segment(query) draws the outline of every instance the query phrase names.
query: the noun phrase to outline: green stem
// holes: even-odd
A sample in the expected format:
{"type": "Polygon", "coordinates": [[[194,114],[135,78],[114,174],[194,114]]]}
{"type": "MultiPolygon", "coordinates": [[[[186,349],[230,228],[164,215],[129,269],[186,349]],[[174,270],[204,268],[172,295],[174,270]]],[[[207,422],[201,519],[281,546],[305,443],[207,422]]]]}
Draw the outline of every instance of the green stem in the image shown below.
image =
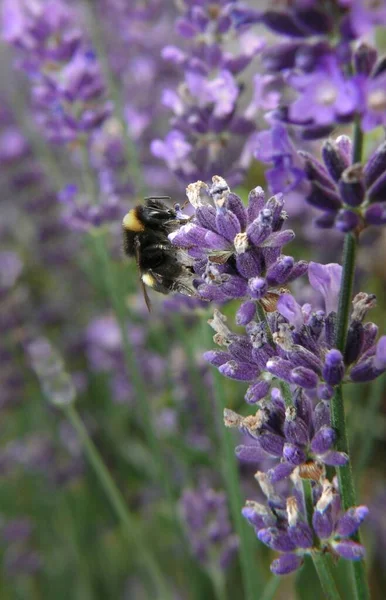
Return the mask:
{"type": "Polygon", "coordinates": [[[87,140],[84,141],[81,147],[81,158],[82,162],[81,177],[84,191],[88,197],[87,200],[91,203],[97,204],[99,199],[99,191],[96,178],[93,170],[91,166],[90,161],[89,152],[87,144],[87,140]]]}
{"type": "Polygon", "coordinates": [[[361,162],[362,158],[363,145],[364,139],[363,132],[361,128],[360,119],[358,115],[354,123],[353,134],[353,152],[352,157],[353,163],[361,162]]]}
{"type": "Polygon", "coordinates": [[[122,523],[124,532],[129,541],[139,550],[139,554],[138,558],[142,559],[151,576],[158,591],[161,595],[160,598],[171,598],[171,594],[165,581],[162,572],[147,547],[145,542],[145,538],[139,530],[137,526],[137,520],[129,512],[121,494],[105,465],[99,453],[91,439],[82,421],[73,405],[69,405],[63,409],[67,417],[76,431],[80,439],[86,453],[88,459],[94,470],[96,475],[108,498],[112,507],[118,518],[122,523]]]}
{"type": "Polygon", "coordinates": [[[216,600],[226,600],[227,598],[225,579],[223,572],[216,567],[208,570],[213,586],[215,594],[216,600]]]}
{"type": "Polygon", "coordinates": [[[292,395],[289,384],[281,380],[280,379],[279,384],[285,404],[287,408],[293,406],[293,400],[292,395]]]}
{"type": "Polygon", "coordinates": [[[256,303],[257,310],[257,314],[261,322],[265,323],[268,342],[273,346],[274,344],[271,330],[268,321],[266,312],[260,302],[256,303]]]}
{"type": "MultiPolygon", "coordinates": [[[[256,600],[259,589],[261,589],[264,580],[261,567],[257,559],[256,552],[256,538],[252,531],[242,516],[241,511],[243,503],[239,482],[238,466],[234,450],[235,443],[231,431],[222,426],[220,429],[220,444],[221,450],[222,468],[228,494],[234,525],[240,541],[240,559],[244,590],[244,596],[245,600],[256,600]]],[[[222,377],[216,370],[214,373],[214,391],[215,403],[217,414],[222,415],[223,411],[226,406],[225,394],[222,377]]]]}
{"type": "Polygon", "coordinates": [[[338,309],[336,329],[336,346],[343,354],[345,347],[350,310],[352,298],[356,259],[357,247],[357,239],[355,234],[350,233],[345,236],[343,255],[343,270],[338,309]]]}
{"type": "Polygon", "coordinates": [[[276,596],[276,592],[277,592],[280,585],[283,580],[280,576],[273,576],[269,581],[265,587],[261,596],[260,600],[273,600],[276,596]]]}
{"type": "MultiPolygon", "coordinates": [[[[343,270],[338,309],[336,329],[336,347],[343,353],[345,348],[352,295],[356,260],[357,238],[355,234],[349,233],[345,238],[343,257],[343,270]]],[[[344,452],[350,456],[347,430],[346,425],[342,385],[338,385],[331,402],[331,422],[337,434],[336,450],[344,452]]],[[[355,491],[351,463],[350,461],[346,466],[336,467],[342,504],[342,509],[346,510],[356,503],[355,491]]],[[[366,600],[370,597],[366,575],[364,561],[358,561],[351,564],[355,592],[357,600],[366,600]]],[[[363,141],[363,135],[360,128],[360,122],[357,120],[354,126],[354,136],[353,159],[355,163],[361,161],[363,141]]],[[[359,532],[351,537],[355,541],[360,542],[359,532]]]]}
{"type": "Polygon", "coordinates": [[[87,0],[89,7],[89,18],[91,37],[99,60],[101,64],[103,73],[107,87],[108,94],[114,104],[114,115],[120,124],[124,140],[127,166],[132,182],[136,187],[136,191],[140,196],[144,196],[145,184],[136,146],[131,137],[128,130],[128,125],[124,117],[124,104],[120,87],[111,67],[108,60],[108,56],[104,41],[103,31],[101,25],[102,19],[97,13],[95,0],[87,0]]]}
{"type": "MultiPolygon", "coordinates": [[[[314,548],[311,554],[313,562],[319,578],[325,597],[330,600],[336,600],[340,599],[340,595],[337,589],[332,573],[332,571],[328,554],[317,549],[319,542],[315,532],[313,534],[313,544],[314,548]]],[[[312,493],[312,486],[310,480],[302,480],[303,494],[308,524],[312,529],[312,518],[314,509],[312,493]]]]}
{"type": "Polygon", "coordinates": [[[319,578],[323,591],[325,600],[341,600],[341,597],[337,588],[333,577],[328,555],[323,553],[319,551],[314,551],[312,555],[313,562],[319,578]]]}

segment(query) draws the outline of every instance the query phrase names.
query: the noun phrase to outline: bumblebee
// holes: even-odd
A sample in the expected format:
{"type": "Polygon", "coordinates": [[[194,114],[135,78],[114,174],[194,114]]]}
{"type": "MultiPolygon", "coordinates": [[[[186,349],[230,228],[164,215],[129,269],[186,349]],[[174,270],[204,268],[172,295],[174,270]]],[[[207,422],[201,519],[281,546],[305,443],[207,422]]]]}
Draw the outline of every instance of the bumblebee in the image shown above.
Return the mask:
{"type": "Polygon", "coordinates": [[[123,246],[125,254],[136,259],[147,307],[150,311],[150,301],[146,290],[147,286],[163,294],[177,292],[189,296],[197,296],[193,283],[194,275],[192,267],[193,262],[184,250],[173,246],[169,240],[168,235],[189,221],[189,217],[180,219],[175,210],[167,206],[163,201],[171,198],[166,196],[146,197],[144,205],[139,205],[129,211],[123,219],[123,246]]]}

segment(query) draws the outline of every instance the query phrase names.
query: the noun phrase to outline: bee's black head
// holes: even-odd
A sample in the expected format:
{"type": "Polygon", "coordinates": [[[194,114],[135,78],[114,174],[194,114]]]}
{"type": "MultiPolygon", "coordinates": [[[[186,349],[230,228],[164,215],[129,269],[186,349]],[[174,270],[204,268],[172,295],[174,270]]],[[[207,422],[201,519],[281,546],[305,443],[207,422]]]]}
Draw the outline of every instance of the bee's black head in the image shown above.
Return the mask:
{"type": "Polygon", "coordinates": [[[146,227],[157,228],[161,227],[166,222],[177,218],[176,212],[161,200],[167,197],[151,197],[146,199],[145,204],[136,208],[138,217],[145,226],[146,227]]]}

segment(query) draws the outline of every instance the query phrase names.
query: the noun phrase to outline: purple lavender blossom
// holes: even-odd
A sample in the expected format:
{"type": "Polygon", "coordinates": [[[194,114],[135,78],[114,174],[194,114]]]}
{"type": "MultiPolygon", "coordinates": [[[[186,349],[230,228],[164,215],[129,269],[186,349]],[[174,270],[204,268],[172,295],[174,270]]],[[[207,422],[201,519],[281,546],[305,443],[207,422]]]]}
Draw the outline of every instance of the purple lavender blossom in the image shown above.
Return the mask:
{"type": "MultiPolygon", "coordinates": [[[[236,314],[246,328],[246,335],[235,334],[228,328],[225,316],[216,310],[210,324],[216,333],[214,340],[222,349],[205,352],[204,358],[217,368],[224,376],[249,383],[245,398],[248,404],[260,403],[267,396],[275,378],[283,381],[292,386],[294,396],[301,389],[315,393],[320,400],[329,400],[333,395],[334,387],[344,381],[364,382],[374,380],[386,370],[386,335],[376,341],[378,328],[372,323],[363,323],[368,310],[375,306],[375,295],[360,293],[354,297],[345,350],[342,355],[335,347],[335,324],[338,294],[338,281],[341,271],[339,266],[310,264],[310,281],[315,288],[323,293],[327,311],[315,310],[308,304],[301,307],[289,293],[281,294],[278,299],[275,312],[267,313],[268,331],[266,323],[255,321],[256,306],[250,311],[249,303],[244,303],[236,314]]],[[[273,456],[282,456],[284,443],[282,439],[273,456]]],[[[305,439],[309,441],[314,434],[312,430],[305,439]]],[[[307,461],[307,454],[302,454],[302,461],[307,461]]],[[[329,449],[335,443],[332,435],[329,449]]],[[[312,450],[319,454],[318,445],[312,450]]]]}
{"type": "Polygon", "coordinates": [[[386,187],[386,159],[385,144],[381,144],[372,154],[365,165],[352,163],[351,152],[351,140],[345,136],[341,136],[335,140],[327,140],[322,147],[322,153],[324,165],[307,152],[301,151],[300,154],[304,161],[304,169],[311,188],[305,200],[310,204],[324,213],[315,220],[316,225],[323,228],[333,227],[345,233],[352,231],[360,231],[369,225],[383,225],[385,221],[385,210],[384,191],[386,187]]]}
{"type": "MultiPolygon", "coordinates": [[[[178,10],[174,3],[152,0],[143,4],[118,0],[101,0],[95,8],[103,29],[110,68],[120,85],[122,100],[124,104],[123,111],[129,134],[135,144],[141,165],[142,174],[148,191],[159,194],[160,189],[172,196],[176,193],[176,182],[168,163],[164,164],[167,152],[162,157],[162,162],[151,153],[150,148],[152,139],[164,137],[165,131],[165,107],[174,102],[175,90],[179,77],[179,67],[162,58],[162,51],[166,44],[172,45],[179,35],[172,31],[171,23],[176,19],[178,10]]],[[[96,134],[92,147],[93,163],[102,179],[100,183],[103,190],[108,186],[108,193],[113,192],[119,196],[132,195],[139,183],[127,177],[128,166],[125,157],[125,141],[121,125],[114,116],[107,120],[102,128],[96,134]]],[[[169,157],[172,163],[174,159],[172,149],[169,157]]],[[[166,146],[170,148],[170,143],[165,139],[166,146]]],[[[178,148],[173,149],[178,155],[178,148]]]]}
{"type": "MultiPolygon", "coordinates": [[[[386,22],[386,10],[382,7],[369,7],[361,0],[337,1],[329,5],[318,3],[291,2],[289,7],[282,11],[269,10],[261,14],[260,19],[267,27],[280,34],[292,38],[291,41],[280,41],[265,49],[263,53],[263,65],[269,72],[277,74],[282,73],[289,87],[299,92],[299,97],[293,102],[284,102],[275,114],[279,120],[302,126],[305,137],[321,137],[336,124],[342,122],[350,122],[359,114],[363,119],[362,127],[366,130],[374,127],[382,122],[385,102],[383,81],[374,59],[371,64],[367,61],[367,68],[363,70],[365,53],[364,45],[352,48],[352,42],[363,34],[386,22]],[[353,58],[356,70],[351,69],[353,58]],[[357,60],[360,51],[362,60],[357,60]],[[368,101],[363,101],[364,96],[368,96],[368,101]]],[[[367,55],[376,55],[376,50],[372,49],[367,55]]]]}
{"type": "Polygon", "coordinates": [[[47,3],[37,0],[33,7],[29,7],[23,0],[6,1],[3,6],[3,36],[5,41],[16,48],[19,56],[19,65],[28,75],[32,84],[32,97],[37,110],[37,122],[44,130],[49,140],[62,144],[79,141],[100,127],[111,112],[111,105],[106,101],[104,85],[96,57],[78,26],[76,12],[60,0],[51,0],[47,3]]]}
{"type": "Polygon", "coordinates": [[[122,211],[122,205],[119,197],[115,195],[104,194],[102,200],[99,204],[95,204],[95,199],[86,197],[79,193],[77,186],[69,183],[64,189],[59,192],[58,197],[59,202],[63,205],[62,221],[71,231],[86,232],[94,228],[98,228],[108,223],[115,222],[121,217],[122,211]]]}
{"type": "Polygon", "coordinates": [[[294,239],[294,233],[290,230],[281,231],[287,215],[283,210],[284,202],[281,194],[266,200],[262,188],[258,187],[250,192],[248,208],[245,208],[240,198],[230,190],[225,180],[220,177],[214,177],[212,186],[208,186],[201,181],[188,185],[187,196],[196,211],[193,219],[170,236],[172,243],[180,247],[186,248],[187,254],[194,259],[194,270],[202,280],[198,280],[198,292],[203,299],[221,302],[234,298],[249,300],[262,300],[266,298],[274,298],[280,288],[305,273],[308,264],[304,261],[296,262],[292,257],[281,254],[282,247],[294,239]]]}
{"type": "Polygon", "coordinates": [[[274,194],[281,193],[285,194],[286,203],[291,215],[295,216],[304,214],[304,197],[308,195],[310,190],[310,186],[304,168],[304,161],[298,153],[288,134],[287,128],[278,121],[273,121],[269,130],[265,130],[256,134],[254,140],[254,156],[262,162],[273,166],[265,171],[265,176],[269,185],[270,191],[274,194]]]}
{"type": "Polygon", "coordinates": [[[248,500],[243,510],[243,515],[255,529],[258,539],[270,548],[281,553],[271,564],[271,571],[278,575],[286,575],[296,570],[302,565],[304,555],[316,552],[329,552],[351,561],[360,560],[365,556],[365,550],[362,545],[349,539],[356,532],[368,513],[367,506],[353,507],[342,513],[340,506],[340,496],[335,484],[323,477],[312,483],[313,513],[309,516],[313,523],[308,523],[300,476],[293,477],[292,495],[285,496],[277,492],[265,473],[257,472],[256,478],[267,499],[267,505],[248,500]]]}
{"type": "Polygon", "coordinates": [[[244,114],[239,107],[243,93],[240,76],[263,46],[263,41],[248,30],[253,21],[244,20],[246,16],[245,7],[238,3],[202,3],[198,6],[191,6],[189,2],[185,2],[185,12],[177,21],[176,30],[186,41],[186,49],[171,45],[165,46],[162,53],[164,58],[183,70],[183,81],[176,89],[166,88],[162,97],[163,104],[174,112],[170,123],[171,127],[165,138],[153,140],[151,148],[154,155],[164,160],[172,171],[185,183],[200,178],[207,180],[219,171],[224,172],[232,184],[240,183],[251,160],[250,136],[255,129],[254,112],[251,104],[244,114]],[[232,36],[236,43],[228,50],[227,40],[232,36]]]}
{"type": "Polygon", "coordinates": [[[320,474],[324,472],[324,465],[341,466],[347,463],[349,457],[345,454],[334,450],[334,444],[336,440],[336,434],[331,425],[329,402],[321,399],[314,407],[313,401],[299,388],[294,395],[294,405],[286,408],[285,404],[278,389],[274,387],[271,392],[271,398],[259,402],[256,414],[243,417],[226,408],[224,415],[225,426],[236,427],[248,436],[250,443],[236,446],[236,454],[239,459],[257,463],[260,462],[262,454],[274,459],[275,464],[268,469],[267,474],[270,482],[275,483],[288,477],[297,469],[304,476],[314,472],[320,474]]]}
{"type": "Polygon", "coordinates": [[[217,492],[203,484],[195,490],[189,489],[185,490],[180,500],[181,515],[190,541],[193,553],[201,563],[209,568],[214,568],[224,570],[228,568],[238,549],[238,537],[233,533],[229,518],[226,495],[222,492],[217,492]]]}
{"type": "Polygon", "coordinates": [[[351,79],[346,79],[336,60],[329,58],[319,64],[317,69],[312,72],[299,75],[294,74],[288,79],[288,83],[299,93],[299,98],[289,106],[288,116],[290,121],[298,124],[307,123],[318,126],[324,126],[352,119],[359,105],[359,92],[351,79]]]}

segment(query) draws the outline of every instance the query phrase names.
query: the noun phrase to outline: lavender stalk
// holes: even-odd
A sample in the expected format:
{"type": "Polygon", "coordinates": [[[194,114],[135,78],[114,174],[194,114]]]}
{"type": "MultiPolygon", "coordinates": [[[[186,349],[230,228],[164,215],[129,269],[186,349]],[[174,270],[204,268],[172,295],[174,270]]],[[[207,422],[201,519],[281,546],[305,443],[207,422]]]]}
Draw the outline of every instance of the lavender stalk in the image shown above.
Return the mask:
{"type": "Polygon", "coordinates": [[[136,521],[129,513],[123,498],[90,437],[78,413],[73,404],[64,407],[64,412],[67,417],[76,431],[83,445],[89,461],[95,471],[96,475],[108,498],[114,511],[124,527],[125,534],[133,546],[140,547],[142,556],[148,570],[161,597],[166,599],[172,597],[158,564],[153,558],[144,544],[145,537],[137,530],[136,521]]]}
{"type": "Polygon", "coordinates": [[[146,545],[146,538],[138,531],[136,519],[130,513],[120,492],[111,476],[80,417],[74,405],[76,398],[76,392],[72,379],[66,371],[61,358],[48,341],[43,338],[38,338],[28,343],[27,350],[32,366],[39,380],[44,394],[51,404],[62,410],[76,431],[83,446],[88,459],[116,514],[123,526],[125,535],[130,543],[140,550],[139,559],[143,561],[152,577],[155,587],[162,598],[172,597],[165,581],[161,570],[146,545]]]}
{"type": "MultiPolygon", "coordinates": [[[[340,351],[344,351],[346,342],[351,298],[352,297],[356,259],[357,239],[355,233],[347,233],[344,242],[342,284],[340,290],[337,318],[336,337],[336,346],[340,351]]],[[[337,433],[337,442],[336,447],[338,451],[350,454],[344,407],[343,388],[341,384],[337,388],[331,402],[331,417],[332,425],[337,433]]],[[[346,511],[350,506],[355,505],[355,490],[351,462],[337,468],[337,472],[343,507],[346,511]]],[[[356,596],[360,600],[365,600],[370,597],[364,562],[363,560],[351,564],[351,568],[353,572],[356,596]]],[[[353,162],[361,161],[363,145],[363,136],[358,119],[354,126],[353,162]]],[[[360,543],[359,531],[352,538],[355,542],[360,543]]]]}

